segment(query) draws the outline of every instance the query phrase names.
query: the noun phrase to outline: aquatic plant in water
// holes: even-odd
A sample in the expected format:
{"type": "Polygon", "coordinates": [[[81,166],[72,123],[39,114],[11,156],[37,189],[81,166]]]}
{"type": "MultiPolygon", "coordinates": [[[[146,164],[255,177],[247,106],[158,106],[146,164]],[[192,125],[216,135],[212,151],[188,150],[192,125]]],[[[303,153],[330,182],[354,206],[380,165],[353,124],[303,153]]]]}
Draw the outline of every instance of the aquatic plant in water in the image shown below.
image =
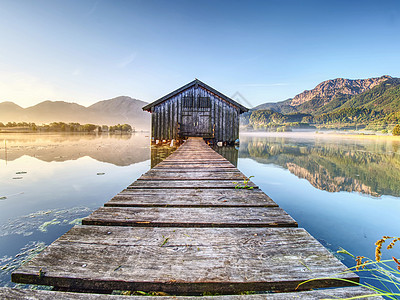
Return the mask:
{"type": "Polygon", "coordinates": [[[47,232],[47,227],[51,225],[56,225],[61,223],[59,220],[58,222],[56,218],[50,221],[45,222],[37,228],[39,229],[39,230],[43,232],[47,232]]]}
{"type": "Polygon", "coordinates": [[[43,250],[46,246],[45,242],[39,241],[31,241],[22,248],[20,250],[14,257],[10,256],[4,256],[0,258],[0,285],[4,287],[5,282],[2,282],[1,278],[5,278],[10,276],[11,272],[15,270],[20,266],[25,263],[29,261],[43,250]]]}
{"type": "Polygon", "coordinates": [[[14,219],[8,221],[7,223],[0,225],[0,237],[6,236],[14,234],[26,236],[32,235],[35,230],[42,232],[47,232],[48,227],[54,225],[75,225],[80,224],[81,218],[76,218],[78,217],[86,215],[92,211],[92,209],[85,207],[74,207],[69,209],[60,209],[41,211],[18,217],[14,219]]]}

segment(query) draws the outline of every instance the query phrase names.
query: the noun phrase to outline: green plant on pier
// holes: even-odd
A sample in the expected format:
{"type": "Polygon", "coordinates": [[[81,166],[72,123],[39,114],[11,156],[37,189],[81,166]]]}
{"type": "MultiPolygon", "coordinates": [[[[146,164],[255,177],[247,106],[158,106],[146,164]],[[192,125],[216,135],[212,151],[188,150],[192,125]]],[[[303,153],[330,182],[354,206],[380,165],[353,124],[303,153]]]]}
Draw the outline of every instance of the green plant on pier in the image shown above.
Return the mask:
{"type": "Polygon", "coordinates": [[[235,184],[235,189],[253,189],[253,187],[248,185],[248,183],[251,181],[249,180],[255,176],[250,176],[247,178],[246,176],[243,180],[243,183],[236,182],[232,182],[235,184]]]}

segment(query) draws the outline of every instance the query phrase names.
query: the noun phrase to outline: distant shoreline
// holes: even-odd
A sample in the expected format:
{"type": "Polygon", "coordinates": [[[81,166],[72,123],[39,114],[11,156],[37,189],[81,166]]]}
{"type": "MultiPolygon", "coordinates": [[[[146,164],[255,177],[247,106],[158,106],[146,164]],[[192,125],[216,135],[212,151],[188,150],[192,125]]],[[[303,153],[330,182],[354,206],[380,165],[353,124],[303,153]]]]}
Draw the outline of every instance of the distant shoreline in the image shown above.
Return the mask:
{"type": "MultiPolygon", "coordinates": [[[[239,136],[250,136],[271,137],[304,138],[334,138],[357,139],[383,139],[396,141],[400,141],[400,136],[387,135],[381,134],[373,134],[362,132],[319,131],[298,131],[280,132],[254,131],[241,131],[239,136]]],[[[50,131],[6,131],[0,130],[0,134],[10,135],[12,134],[35,135],[46,135],[50,134],[52,135],[56,134],[61,135],[96,135],[100,136],[113,135],[130,135],[140,133],[150,133],[150,130],[139,130],[131,132],[72,132],[50,131]]]]}
{"type": "Polygon", "coordinates": [[[244,132],[240,132],[240,136],[262,136],[277,137],[300,138],[335,138],[358,139],[385,139],[389,140],[400,141],[400,136],[387,135],[379,134],[380,135],[375,134],[371,134],[363,132],[349,132],[327,131],[302,131],[280,132],[276,132],[254,131],[250,132],[249,130],[244,132]]]}
{"type": "Polygon", "coordinates": [[[22,131],[2,130],[0,130],[0,134],[35,134],[42,135],[51,134],[72,135],[129,135],[137,133],[146,133],[151,132],[148,130],[138,130],[130,132],[77,132],[57,131],[30,131],[28,130],[22,131]]]}

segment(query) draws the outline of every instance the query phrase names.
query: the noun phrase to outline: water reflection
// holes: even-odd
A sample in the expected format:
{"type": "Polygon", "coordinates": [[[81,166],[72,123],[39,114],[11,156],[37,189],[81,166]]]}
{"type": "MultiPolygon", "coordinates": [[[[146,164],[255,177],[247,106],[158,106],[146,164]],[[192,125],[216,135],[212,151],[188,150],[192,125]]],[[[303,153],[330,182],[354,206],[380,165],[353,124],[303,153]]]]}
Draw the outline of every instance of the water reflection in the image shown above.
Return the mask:
{"type": "Polygon", "coordinates": [[[98,161],[109,163],[119,166],[127,166],[150,159],[149,151],[150,143],[149,137],[142,134],[122,135],[65,134],[56,133],[58,134],[0,134],[0,159],[6,162],[13,161],[25,155],[31,156],[43,161],[48,162],[56,161],[61,162],[71,160],[76,160],[82,157],[88,156],[98,161]]]}
{"type": "Polygon", "coordinates": [[[289,137],[265,136],[267,137],[247,136],[241,137],[240,158],[251,158],[262,164],[275,164],[287,169],[298,177],[308,180],[314,187],[331,192],[345,191],[350,192],[357,192],[378,197],[382,195],[400,196],[400,158],[398,153],[399,141],[389,140],[336,139],[322,138],[305,139],[301,140],[289,137]]]}
{"type": "MultiPolygon", "coordinates": [[[[167,144],[161,144],[159,145],[151,145],[151,168],[152,168],[159,163],[169,156],[169,155],[178,148],[175,146],[172,147],[167,144]]],[[[229,161],[235,166],[237,167],[238,159],[238,149],[234,147],[227,147],[229,146],[220,147],[216,146],[212,148],[220,154],[229,161]]]]}
{"type": "Polygon", "coordinates": [[[120,135],[109,135],[61,134],[0,134],[0,286],[15,286],[10,281],[10,273],[22,263],[29,259],[67,231],[82,218],[105,203],[149,169],[150,147],[150,138],[144,134],[120,135]]]}
{"type": "Polygon", "coordinates": [[[153,145],[152,143],[151,148],[151,168],[152,168],[159,163],[169,156],[169,155],[179,147],[176,146],[172,146],[164,144],[158,145],[153,145]]]}
{"type": "Polygon", "coordinates": [[[236,167],[237,167],[238,161],[238,148],[232,146],[228,146],[220,147],[217,146],[213,147],[214,150],[225,158],[230,162],[236,167]]]}

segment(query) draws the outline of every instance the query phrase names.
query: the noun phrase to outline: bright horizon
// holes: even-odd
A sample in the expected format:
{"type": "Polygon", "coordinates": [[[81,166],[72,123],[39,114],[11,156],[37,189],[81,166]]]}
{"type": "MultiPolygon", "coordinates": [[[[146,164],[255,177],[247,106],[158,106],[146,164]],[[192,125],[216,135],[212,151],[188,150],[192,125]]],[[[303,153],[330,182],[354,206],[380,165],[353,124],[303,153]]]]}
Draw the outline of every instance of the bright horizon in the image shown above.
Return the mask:
{"type": "Polygon", "coordinates": [[[337,78],[361,79],[386,75],[400,78],[400,1],[387,1],[384,5],[375,1],[270,1],[208,1],[197,2],[172,0],[168,1],[120,1],[0,0],[0,32],[2,39],[0,50],[0,102],[11,101],[23,107],[31,106],[46,100],[74,102],[84,106],[89,106],[96,102],[124,95],[144,101],[151,102],[197,78],[230,97],[239,92],[254,106],[267,102],[281,101],[313,88],[322,81],[337,78]]]}

